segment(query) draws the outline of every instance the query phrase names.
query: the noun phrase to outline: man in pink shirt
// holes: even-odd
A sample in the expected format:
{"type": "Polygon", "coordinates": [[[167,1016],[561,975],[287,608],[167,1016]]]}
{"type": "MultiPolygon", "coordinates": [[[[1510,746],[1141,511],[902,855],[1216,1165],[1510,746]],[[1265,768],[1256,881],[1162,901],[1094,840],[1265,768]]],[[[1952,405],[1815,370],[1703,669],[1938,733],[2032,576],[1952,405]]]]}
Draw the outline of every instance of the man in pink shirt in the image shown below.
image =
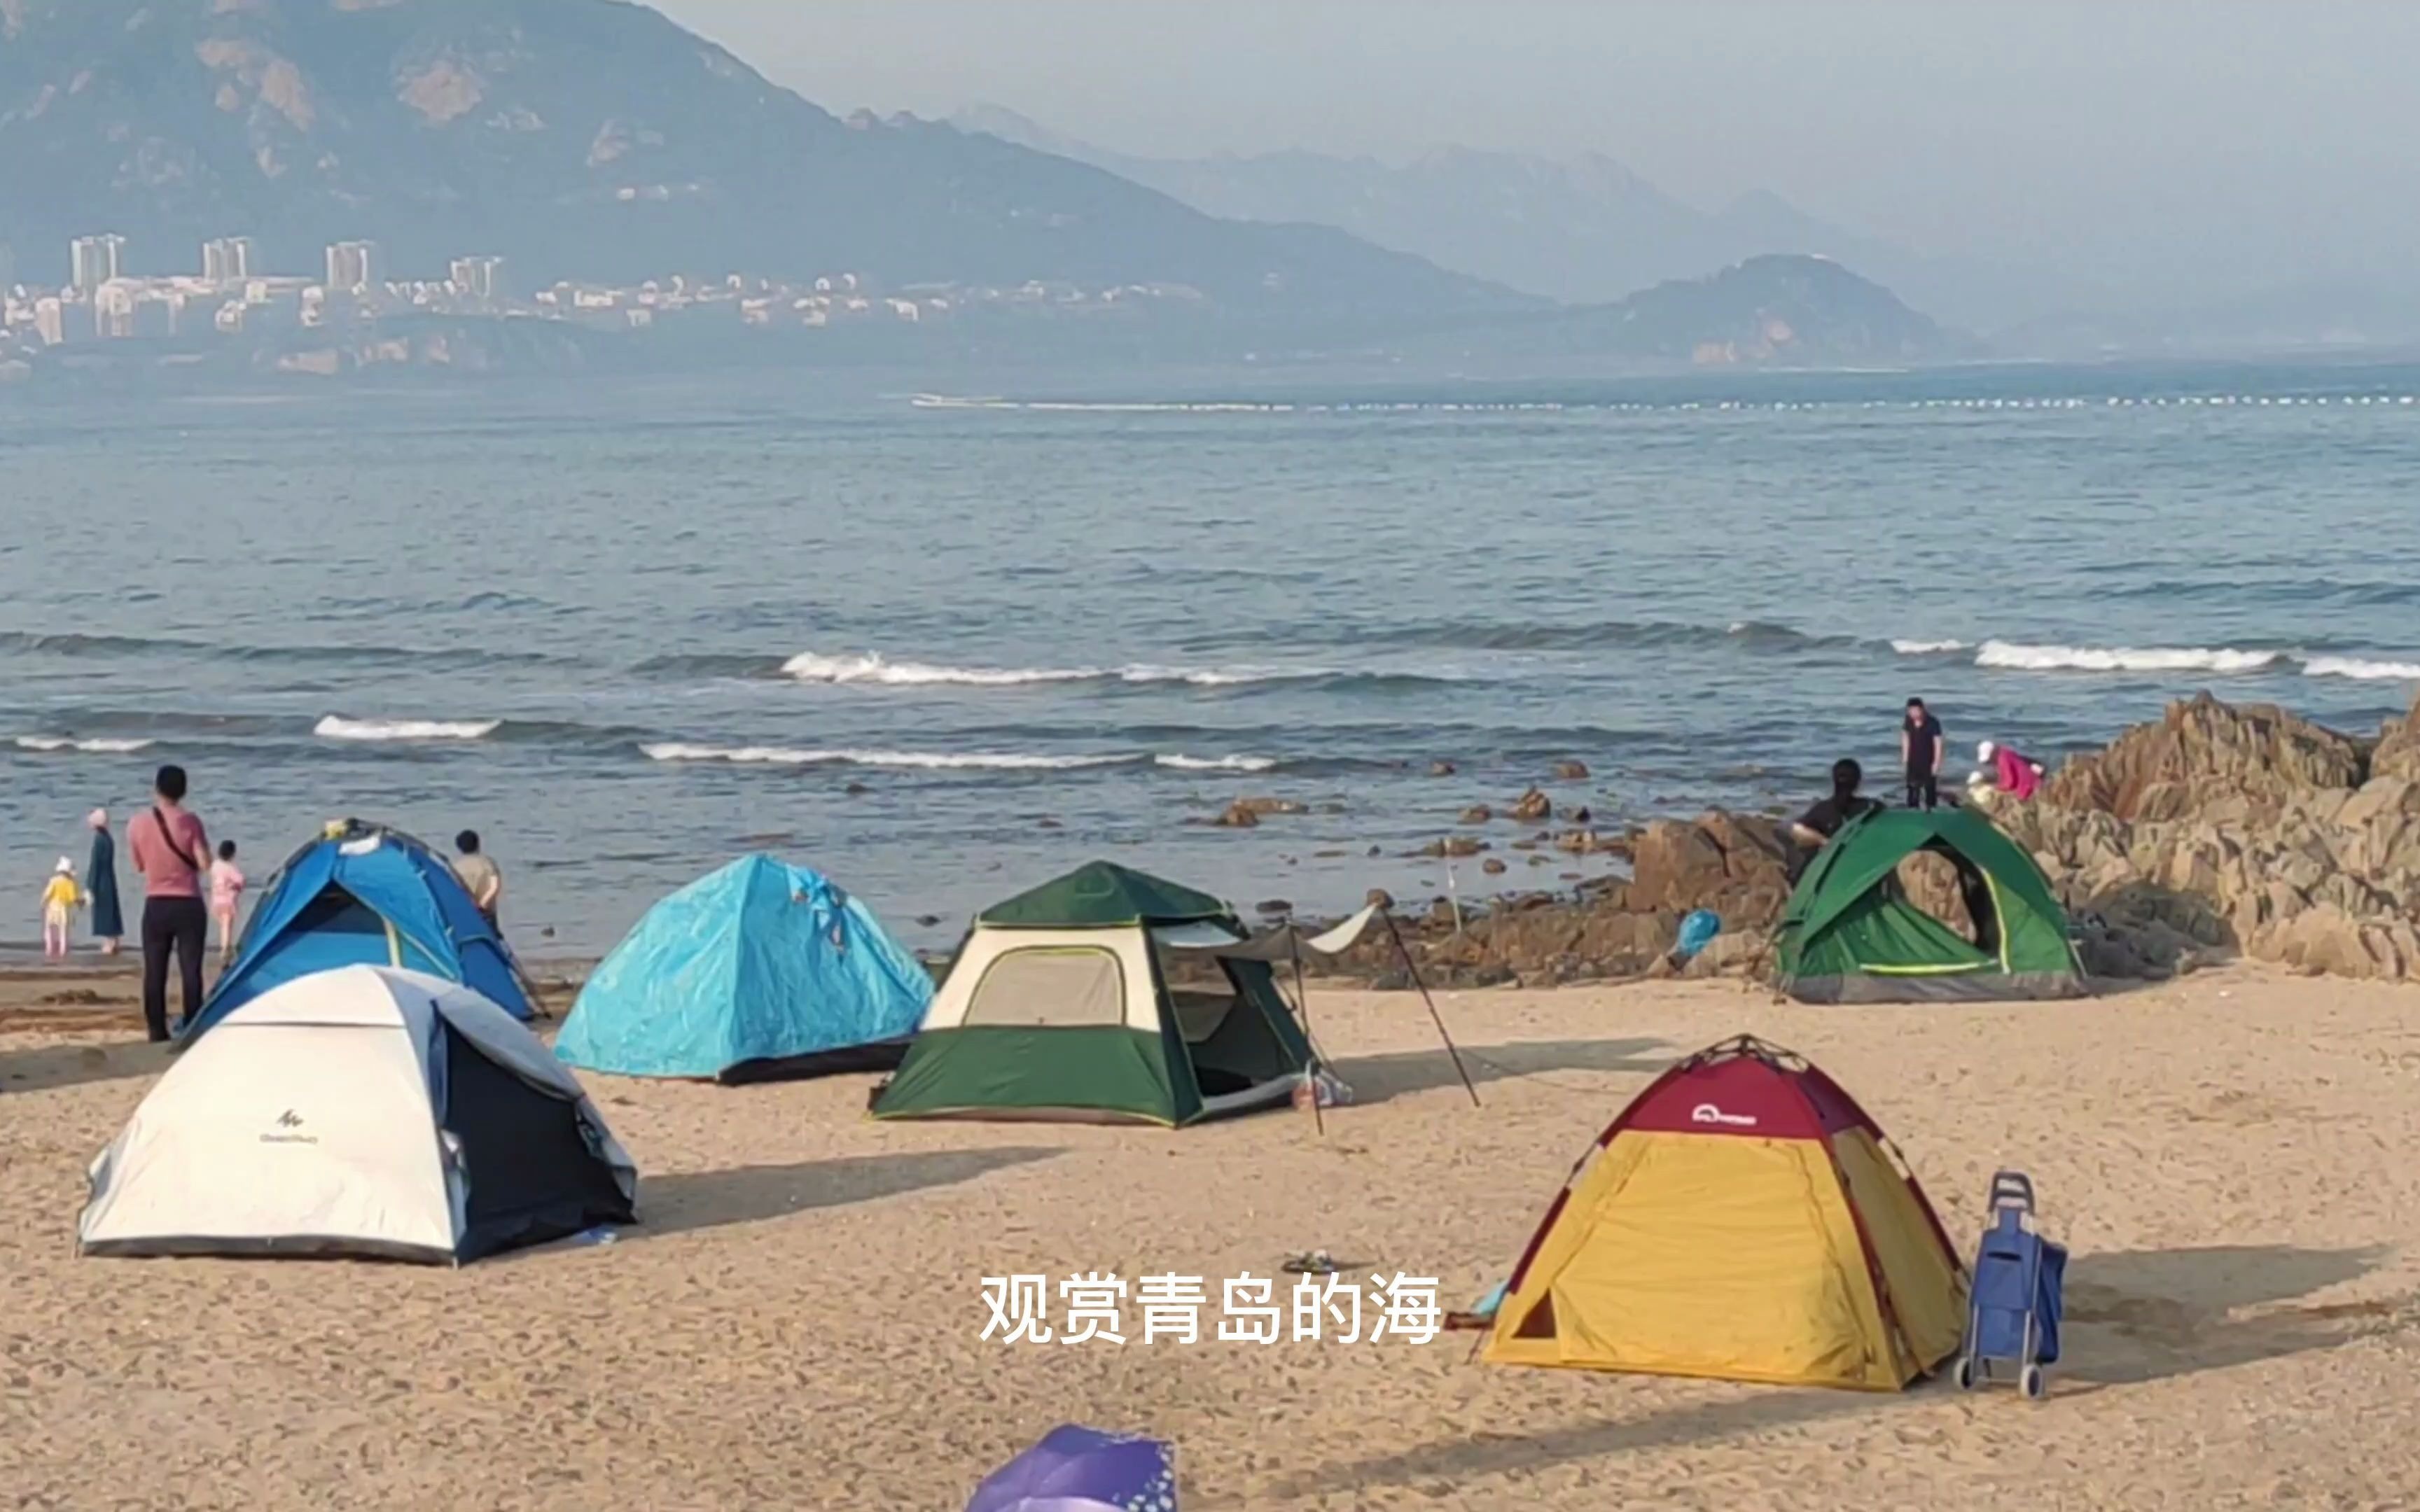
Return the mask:
{"type": "Polygon", "coordinates": [[[201,820],[182,807],[189,783],[180,765],[162,765],[155,779],[155,804],[129,824],[129,846],[134,867],[144,879],[147,895],[140,933],[143,957],[143,1004],[149,1040],[157,1043],[170,1039],[166,1016],[166,980],[173,949],[181,979],[183,1013],[179,1029],[200,1011],[208,918],[202,889],[210,845],[201,820]]]}

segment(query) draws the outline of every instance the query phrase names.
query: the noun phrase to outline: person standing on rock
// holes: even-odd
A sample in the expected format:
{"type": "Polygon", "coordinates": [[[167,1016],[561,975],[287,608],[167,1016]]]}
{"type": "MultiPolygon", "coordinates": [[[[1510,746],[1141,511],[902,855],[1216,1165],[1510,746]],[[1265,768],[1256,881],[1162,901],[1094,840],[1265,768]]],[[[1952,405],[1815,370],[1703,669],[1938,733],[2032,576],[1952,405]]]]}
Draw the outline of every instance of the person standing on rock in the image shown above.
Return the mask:
{"type": "Polygon", "coordinates": [[[1908,699],[1900,734],[1900,745],[1909,809],[1936,810],[1939,802],[1937,778],[1946,754],[1945,735],[1938,720],[1931,714],[1922,697],[1908,699]]]}
{"type": "Polygon", "coordinates": [[[129,824],[129,849],[134,865],[144,877],[147,896],[140,927],[143,960],[143,1006],[149,1040],[158,1043],[170,1039],[166,1011],[168,970],[173,953],[181,978],[183,1013],[179,1027],[201,1011],[208,915],[202,893],[209,844],[202,821],[183,807],[189,782],[182,767],[169,764],[156,773],[154,805],[129,824]]]}

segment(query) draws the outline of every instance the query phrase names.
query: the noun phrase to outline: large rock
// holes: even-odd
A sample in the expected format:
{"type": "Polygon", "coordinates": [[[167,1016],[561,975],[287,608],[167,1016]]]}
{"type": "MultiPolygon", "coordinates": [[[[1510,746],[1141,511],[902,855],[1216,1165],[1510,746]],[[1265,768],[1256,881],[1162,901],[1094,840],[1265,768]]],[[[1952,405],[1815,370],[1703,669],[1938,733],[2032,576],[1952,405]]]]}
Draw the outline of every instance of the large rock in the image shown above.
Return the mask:
{"type": "Polygon", "coordinates": [[[2399,718],[2387,721],[2370,759],[2369,775],[2373,780],[2382,777],[2394,777],[2420,782],[2420,697],[2416,697],[2412,709],[2399,718]]]}
{"type": "Polygon", "coordinates": [[[2047,782],[2041,800],[2061,808],[2101,810],[2125,820],[2170,820],[2185,817],[2226,799],[2239,799],[2257,810],[2318,790],[2346,791],[2361,785],[2368,769],[2366,743],[2306,721],[2272,705],[2234,707],[2205,694],[2171,705],[2161,721],[2129,730],[2103,751],[2071,761],[2047,782]]]}
{"type": "Polygon", "coordinates": [[[1791,890],[1785,853],[1776,828],[1766,820],[1714,810],[1693,821],[1657,821],[1640,832],[1632,846],[1633,879],[1628,892],[1632,907],[1681,914],[1706,907],[1722,916],[1726,929],[1767,929],[1776,921],[1791,890]]]}
{"type": "Polygon", "coordinates": [[[2272,708],[2233,709],[2205,697],[2172,706],[2161,722],[2127,732],[2105,751],[2070,764],[2035,804],[2002,805],[1993,816],[2032,851],[2087,933],[2087,967],[2158,976],[2233,953],[2319,974],[2420,980],[2415,918],[2420,918],[2420,718],[2391,720],[2375,748],[2272,708]]]}

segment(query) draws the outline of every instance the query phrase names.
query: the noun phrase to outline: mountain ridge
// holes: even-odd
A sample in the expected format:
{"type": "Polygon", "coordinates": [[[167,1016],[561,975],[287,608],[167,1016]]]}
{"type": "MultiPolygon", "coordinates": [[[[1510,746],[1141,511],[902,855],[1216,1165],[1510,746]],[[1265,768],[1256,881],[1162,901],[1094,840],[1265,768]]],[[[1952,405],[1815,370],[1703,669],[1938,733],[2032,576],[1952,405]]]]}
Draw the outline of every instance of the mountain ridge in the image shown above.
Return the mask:
{"type": "Polygon", "coordinates": [[[1245,308],[1308,307],[1334,314],[1511,310],[1537,301],[1324,226],[1229,224],[1088,164],[909,117],[840,119],[646,7],[619,0],[0,0],[0,216],[22,270],[62,263],[70,237],[109,230],[128,236],[134,269],[187,267],[201,239],[251,234],[280,268],[316,269],[320,247],[340,239],[379,240],[395,265],[439,272],[449,256],[498,253],[529,276],[625,280],[676,272],[809,274],[860,270],[888,282],[1173,284],[1245,308]]]}
{"type": "Polygon", "coordinates": [[[1819,255],[1864,270],[1938,314],[1962,324],[1993,324],[2021,304],[1993,290],[1999,277],[1823,221],[1769,190],[1752,190],[1710,211],[1674,196],[1608,155],[1589,149],[1556,157],[1453,146],[1430,147],[1401,162],[1298,150],[1179,159],[1125,154],[1083,141],[1003,106],[982,103],[950,116],[956,127],[1086,162],[1229,219],[1332,224],[1368,240],[1517,289],[1577,304],[1611,302],[1663,282],[1694,277],[1766,254],[1819,255]]]}

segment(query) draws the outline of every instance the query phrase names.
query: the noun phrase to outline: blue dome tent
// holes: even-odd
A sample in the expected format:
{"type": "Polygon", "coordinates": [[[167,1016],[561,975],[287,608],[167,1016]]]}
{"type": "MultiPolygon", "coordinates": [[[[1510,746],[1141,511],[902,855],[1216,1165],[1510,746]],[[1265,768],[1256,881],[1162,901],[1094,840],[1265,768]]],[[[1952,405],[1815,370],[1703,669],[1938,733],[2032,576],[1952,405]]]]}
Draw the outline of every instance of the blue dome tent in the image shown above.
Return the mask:
{"type": "Polygon", "coordinates": [[[240,938],[236,957],[181,1038],[188,1042],[246,1002],[286,982],[313,973],[359,964],[416,970],[471,987],[522,1022],[534,1016],[532,1005],[510,952],[442,856],[411,835],[349,819],[334,824],[293,854],[264,889],[240,938]]]}
{"type": "Polygon", "coordinates": [[[931,974],[889,933],[866,906],[814,871],[752,854],[686,887],[657,903],[592,974],[566,1019],[555,1051],[568,1064],[613,1073],[739,1082],[895,1066],[935,991],[931,974]]]}

